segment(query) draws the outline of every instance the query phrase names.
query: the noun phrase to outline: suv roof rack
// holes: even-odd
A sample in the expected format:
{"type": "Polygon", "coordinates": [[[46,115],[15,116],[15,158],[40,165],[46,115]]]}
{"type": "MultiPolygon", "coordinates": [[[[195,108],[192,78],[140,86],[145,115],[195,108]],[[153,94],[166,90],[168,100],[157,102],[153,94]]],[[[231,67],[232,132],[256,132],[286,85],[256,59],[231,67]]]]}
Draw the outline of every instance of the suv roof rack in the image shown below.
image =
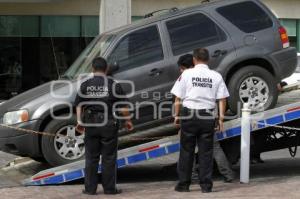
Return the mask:
{"type": "Polygon", "coordinates": [[[174,7],[170,9],[163,9],[154,11],[145,15],[144,18],[148,18],[153,17],[155,13],[159,13],[164,11],[168,11],[170,13],[176,12],[180,10],[176,7],[174,7]]]}

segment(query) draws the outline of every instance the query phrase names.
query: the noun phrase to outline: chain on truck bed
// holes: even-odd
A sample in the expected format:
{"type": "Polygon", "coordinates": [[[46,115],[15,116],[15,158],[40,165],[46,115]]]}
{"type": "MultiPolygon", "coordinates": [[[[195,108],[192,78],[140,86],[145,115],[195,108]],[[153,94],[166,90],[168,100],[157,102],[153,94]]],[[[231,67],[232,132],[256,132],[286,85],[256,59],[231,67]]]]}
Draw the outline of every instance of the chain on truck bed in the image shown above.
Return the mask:
{"type": "MultiPolygon", "coordinates": [[[[43,132],[27,129],[17,127],[9,126],[11,125],[0,124],[0,126],[4,127],[5,128],[11,129],[23,132],[30,134],[40,135],[47,136],[55,137],[56,135],[52,133],[47,132],[43,132]]],[[[266,125],[264,126],[278,128],[285,130],[300,131],[300,128],[286,126],[280,125],[274,125],[257,122],[252,122],[255,124],[262,125],[266,125]]],[[[171,136],[158,136],[160,137],[156,137],[146,138],[148,137],[143,138],[139,137],[133,137],[128,139],[133,140],[155,140],[169,137],[171,136]]]]}
{"type": "MultiPolygon", "coordinates": [[[[46,132],[42,132],[28,129],[21,128],[3,124],[0,124],[0,126],[5,128],[12,129],[18,131],[24,132],[30,134],[48,136],[53,137],[57,136],[53,133],[46,132]]],[[[123,138],[121,137],[122,140],[134,141],[138,141],[157,140],[170,137],[170,136],[149,137],[137,137],[133,136],[129,138],[123,138]]],[[[300,128],[290,127],[286,126],[274,125],[266,124],[264,123],[254,122],[254,124],[262,124],[269,127],[279,128],[283,130],[284,131],[289,130],[296,131],[296,132],[300,131],[300,128]]],[[[299,90],[300,88],[300,83],[298,83],[284,87],[282,94],[283,93],[290,92],[295,90],[299,90]]],[[[291,152],[291,149],[290,152],[292,156],[293,156],[291,152]]],[[[68,136],[66,135],[65,135],[66,137],[68,136]]]]}
{"type": "MultiPolygon", "coordinates": [[[[54,137],[57,135],[47,132],[43,132],[27,129],[17,127],[9,126],[11,125],[0,124],[0,126],[6,128],[11,129],[22,132],[30,134],[39,135],[54,137]]],[[[156,140],[171,137],[169,136],[160,136],[158,137],[138,137],[122,138],[122,140],[135,141],[139,141],[156,140]]],[[[63,136],[67,137],[67,135],[61,135],[59,136],[63,136]]]]}

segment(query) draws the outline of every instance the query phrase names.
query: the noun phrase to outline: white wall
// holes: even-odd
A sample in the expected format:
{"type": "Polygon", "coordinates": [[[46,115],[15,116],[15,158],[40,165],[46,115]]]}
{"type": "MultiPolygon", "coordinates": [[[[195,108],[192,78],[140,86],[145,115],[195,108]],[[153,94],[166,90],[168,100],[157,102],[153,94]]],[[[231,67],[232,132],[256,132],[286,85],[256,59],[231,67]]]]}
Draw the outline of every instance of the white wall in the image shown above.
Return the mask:
{"type": "Polygon", "coordinates": [[[282,18],[296,18],[300,19],[300,0],[262,0],[273,12],[277,17],[282,18]]]}
{"type": "Polygon", "coordinates": [[[153,11],[163,9],[168,9],[173,7],[177,7],[179,8],[191,6],[195,5],[199,5],[202,0],[132,0],[132,8],[133,8],[132,12],[134,16],[142,16],[153,11]]]}
{"type": "Polygon", "coordinates": [[[100,23],[99,25],[100,29],[99,31],[100,33],[108,31],[117,28],[121,26],[126,25],[131,23],[131,15],[132,17],[131,8],[131,0],[101,0],[100,19],[100,23]]]}
{"type": "MultiPolygon", "coordinates": [[[[152,11],[166,8],[177,7],[185,7],[194,5],[198,5],[203,0],[132,0],[133,11],[133,15],[139,16],[140,15],[144,15],[145,13],[149,13],[152,11]]],[[[273,12],[274,14],[280,18],[299,18],[300,20],[300,0],[262,0],[273,12]]]]}

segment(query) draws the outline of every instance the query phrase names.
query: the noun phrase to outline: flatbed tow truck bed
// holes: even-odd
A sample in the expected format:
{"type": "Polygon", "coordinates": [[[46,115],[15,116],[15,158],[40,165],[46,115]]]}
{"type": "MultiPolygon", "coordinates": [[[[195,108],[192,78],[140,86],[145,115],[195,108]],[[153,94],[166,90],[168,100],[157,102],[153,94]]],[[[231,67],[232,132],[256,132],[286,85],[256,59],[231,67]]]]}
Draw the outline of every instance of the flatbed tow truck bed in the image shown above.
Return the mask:
{"type": "MultiPolygon", "coordinates": [[[[251,133],[256,132],[262,129],[272,128],[275,125],[282,125],[289,122],[299,120],[300,118],[300,90],[298,89],[283,93],[279,97],[278,105],[272,109],[252,115],[251,126],[251,133]]],[[[179,137],[176,135],[132,147],[124,149],[118,151],[118,158],[117,162],[118,168],[120,168],[139,163],[149,160],[163,157],[171,154],[178,153],[180,148],[179,137]]],[[[85,172],[84,174],[85,160],[76,162],[42,171],[23,181],[23,185],[28,186],[49,185],[60,184],[84,178],[85,172]]],[[[241,135],[241,118],[238,118],[225,122],[225,132],[217,134],[218,140],[230,139],[241,135]]],[[[155,128],[145,131],[155,131],[175,128],[172,123],[155,128]]],[[[101,162],[99,165],[99,173],[101,173],[101,162]]],[[[299,88],[299,85],[295,86],[299,88]]]]}

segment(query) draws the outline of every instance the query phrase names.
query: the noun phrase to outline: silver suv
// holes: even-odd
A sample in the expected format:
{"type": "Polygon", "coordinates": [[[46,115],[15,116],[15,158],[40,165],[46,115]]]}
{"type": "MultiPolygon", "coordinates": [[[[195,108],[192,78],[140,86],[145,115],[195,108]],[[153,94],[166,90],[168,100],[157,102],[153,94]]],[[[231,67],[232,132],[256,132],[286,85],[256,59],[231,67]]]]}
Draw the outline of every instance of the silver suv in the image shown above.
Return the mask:
{"type": "MultiPolygon", "coordinates": [[[[97,56],[103,56],[108,60],[111,66],[111,74],[115,79],[131,80],[135,85],[135,93],[130,99],[133,103],[146,101],[158,104],[168,101],[173,101],[169,94],[171,87],[180,74],[176,63],[179,56],[192,52],[194,48],[204,47],[208,49],[211,56],[210,67],[220,72],[226,81],[231,95],[228,101],[230,109],[234,112],[238,111],[238,102],[249,102],[254,110],[262,107],[268,110],[276,105],[278,93],[276,84],[293,73],[297,64],[297,57],[296,48],[290,47],[287,32],[270,10],[258,0],[224,0],[204,4],[181,10],[173,9],[169,12],[155,17],[151,17],[98,36],[84,51],[65,74],[64,79],[69,80],[69,84],[76,85],[76,78],[79,74],[90,72],[92,59],[97,56]]],[[[71,162],[82,158],[84,154],[84,144],[80,136],[74,129],[75,122],[74,108],[63,105],[74,101],[76,89],[70,90],[68,86],[61,81],[55,81],[54,91],[60,93],[69,93],[66,98],[56,98],[51,95],[51,83],[42,85],[13,98],[0,106],[0,117],[2,123],[28,129],[53,133],[53,137],[28,134],[24,132],[0,127],[0,149],[7,152],[32,157],[36,159],[44,159],[52,165],[59,165],[71,162]],[[51,109],[56,116],[72,115],[70,119],[55,119],[50,115],[51,109]],[[51,107],[56,103],[61,103],[61,106],[56,106],[54,111],[51,107]],[[60,139],[64,135],[68,135],[68,140],[60,139]]],[[[170,120],[172,111],[166,111],[158,118],[152,115],[154,111],[152,106],[139,106],[139,119],[135,121],[137,131],[152,128],[170,120]]],[[[124,86],[128,93],[130,89],[124,86]]],[[[123,131],[120,136],[126,135],[123,131]]],[[[165,134],[168,132],[159,132],[165,134]]]]}

